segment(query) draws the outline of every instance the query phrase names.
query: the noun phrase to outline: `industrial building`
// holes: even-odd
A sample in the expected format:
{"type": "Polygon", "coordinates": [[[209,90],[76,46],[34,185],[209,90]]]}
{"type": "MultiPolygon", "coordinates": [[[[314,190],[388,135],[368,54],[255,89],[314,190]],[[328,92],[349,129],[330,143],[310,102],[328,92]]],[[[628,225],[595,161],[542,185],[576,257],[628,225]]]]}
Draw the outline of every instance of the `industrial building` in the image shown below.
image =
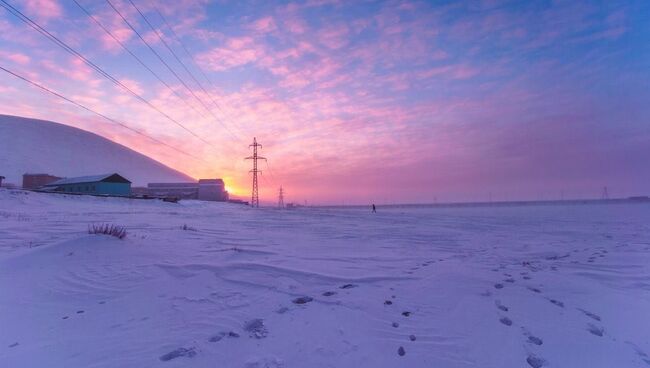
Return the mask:
{"type": "Polygon", "coordinates": [[[225,182],[221,179],[200,179],[198,182],[198,199],[208,201],[228,201],[228,194],[225,189],[225,182]]]}
{"type": "Polygon", "coordinates": [[[152,197],[163,198],[171,197],[181,199],[198,199],[198,183],[149,183],[146,188],[134,188],[134,193],[140,195],[144,195],[152,197]]]}
{"type": "Polygon", "coordinates": [[[61,179],[45,185],[40,189],[50,191],[67,193],[80,194],[106,195],[123,196],[129,196],[131,193],[131,182],[117,173],[110,174],[61,179]]]}
{"type": "Polygon", "coordinates": [[[31,190],[38,189],[46,185],[62,179],[63,178],[47,174],[39,173],[35,174],[25,173],[23,176],[22,188],[31,190]]]}
{"type": "Polygon", "coordinates": [[[165,198],[190,199],[209,201],[228,201],[229,196],[225,188],[225,182],[221,179],[201,179],[197,182],[183,183],[149,183],[146,188],[137,188],[134,192],[138,194],[152,197],[165,198]]]}

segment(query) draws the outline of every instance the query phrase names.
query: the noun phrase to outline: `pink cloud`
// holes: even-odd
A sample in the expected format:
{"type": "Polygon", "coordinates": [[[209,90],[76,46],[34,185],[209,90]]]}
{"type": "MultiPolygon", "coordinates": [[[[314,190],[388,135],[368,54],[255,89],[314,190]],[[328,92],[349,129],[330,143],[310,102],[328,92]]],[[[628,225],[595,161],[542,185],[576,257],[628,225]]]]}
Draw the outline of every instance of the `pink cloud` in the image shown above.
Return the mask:
{"type": "Polygon", "coordinates": [[[319,30],[318,36],[320,43],[326,46],[331,49],[338,49],[348,44],[349,40],[349,31],[348,27],[344,24],[339,24],[330,26],[323,30],[319,30]]]}
{"type": "Polygon", "coordinates": [[[419,73],[416,75],[420,78],[425,79],[435,77],[443,77],[451,79],[467,79],[475,76],[480,72],[476,68],[465,65],[446,65],[448,66],[435,67],[419,73]]]}
{"type": "Polygon", "coordinates": [[[231,38],[226,41],[225,47],[218,47],[198,55],[197,59],[200,64],[214,71],[221,71],[244,65],[258,60],[263,54],[263,50],[256,44],[252,38],[248,37],[239,37],[237,38],[231,38]]]}
{"type": "MultiPolygon", "coordinates": [[[[134,33],[129,28],[124,27],[112,30],[111,32],[115,38],[124,44],[132,37],[134,33]]],[[[111,36],[106,33],[102,31],[101,36],[102,43],[104,48],[110,51],[114,51],[121,50],[120,46],[111,36]]]]}
{"type": "Polygon", "coordinates": [[[29,64],[31,60],[30,57],[24,54],[20,53],[16,53],[6,52],[0,51],[0,57],[3,58],[7,59],[15,63],[23,65],[29,64]]]}
{"type": "Polygon", "coordinates": [[[273,31],[277,28],[275,21],[272,16],[267,16],[257,20],[250,24],[248,28],[257,32],[265,33],[273,31]]]}
{"type": "Polygon", "coordinates": [[[290,32],[296,34],[303,34],[308,31],[309,27],[305,21],[301,18],[297,16],[291,16],[284,19],[283,22],[284,28],[290,32]]]}
{"type": "Polygon", "coordinates": [[[26,0],[25,5],[29,14],[36,16],[42,20],[46,20],[52,18],[57,18],[62,16],[63,12],[62,8],[59,3],[55,0],[26,0]]]}
{"type": "Polygon", "coordinates": [[[145,91],[143,89],[138,82],[133,80],[124,78],[124,79],[119,80],[119,81],[131,90],[140,95],[145,91]]]}

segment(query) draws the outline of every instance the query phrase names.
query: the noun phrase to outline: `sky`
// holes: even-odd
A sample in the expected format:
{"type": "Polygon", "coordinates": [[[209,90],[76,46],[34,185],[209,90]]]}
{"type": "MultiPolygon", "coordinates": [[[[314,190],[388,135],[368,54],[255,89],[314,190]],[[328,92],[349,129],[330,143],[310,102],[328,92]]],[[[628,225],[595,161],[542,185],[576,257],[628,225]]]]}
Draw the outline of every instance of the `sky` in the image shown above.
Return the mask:
{"type": "Polygon", "coordinates": [[[74,0],[4,0],[119,82],[119,86],[0,7],[0,65],[123,124],[116,124],[36,88],[0,69],[0,113],[51,120],[94,132],[197,178],[223,177],[234,196],[249,196],[251,184],[249,143],[256,137],[268,162],[261,162],[260,196],[268,204],[276,200],[278,188],[283,185],[287,202],[321,204],[410,203],[600,197],[605,185],[612,197],[650,194],[650,1],[378,1],[308,0],[302,1],[114,0],[106,1],[74,0]]]}

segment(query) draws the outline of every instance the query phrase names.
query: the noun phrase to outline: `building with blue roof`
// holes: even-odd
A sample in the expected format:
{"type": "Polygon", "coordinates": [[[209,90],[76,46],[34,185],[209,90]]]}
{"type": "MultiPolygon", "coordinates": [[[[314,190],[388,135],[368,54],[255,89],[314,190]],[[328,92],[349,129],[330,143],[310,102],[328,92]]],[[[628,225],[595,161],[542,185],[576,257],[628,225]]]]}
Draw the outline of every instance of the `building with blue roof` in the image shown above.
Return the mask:
{"type": "Polygon", "coordinates": [[[65,178],[49,183],[42,187],[43,190],[75,194],[109,195],[122,196],[129,196],[131,193],[131,182],[117,173],[109,174],[71,178],[65,178]]]}

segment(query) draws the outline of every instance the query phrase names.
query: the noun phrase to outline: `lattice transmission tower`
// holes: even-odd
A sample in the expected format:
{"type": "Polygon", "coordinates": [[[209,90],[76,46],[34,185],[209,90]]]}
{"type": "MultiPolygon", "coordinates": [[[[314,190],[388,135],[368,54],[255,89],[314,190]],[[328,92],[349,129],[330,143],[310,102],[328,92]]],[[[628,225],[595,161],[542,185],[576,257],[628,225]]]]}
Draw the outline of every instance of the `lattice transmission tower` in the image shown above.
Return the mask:
{"type": "Polygon", "coordinates": [[[251,198],[251,207],[259,207],[259,198],[258,173],[262,174],[262,170],[258,170],[257,160],[266,160],[266,158],[258,155],[258,147],[262,149],[262,145],[257,142],[254,136],[254,142],[248,146],[253,148],[253,155],[245,158],[247,160],[253,160],[253,169],[248,172],[253,173],[252,193],[251,198]]]}
{"type": "Polygon", "coordinates": [[[608,200],[609,198],[609,193],[608,188],[609,187],[605,186],[602,191],[601,198],[601,200],[608,200]]]}
{"type": "Polygon", "coordinates": [[[278,207],[282,209],[283,207],[284,209],[284,191],[282,185],[279,190],[278,207]]]}

